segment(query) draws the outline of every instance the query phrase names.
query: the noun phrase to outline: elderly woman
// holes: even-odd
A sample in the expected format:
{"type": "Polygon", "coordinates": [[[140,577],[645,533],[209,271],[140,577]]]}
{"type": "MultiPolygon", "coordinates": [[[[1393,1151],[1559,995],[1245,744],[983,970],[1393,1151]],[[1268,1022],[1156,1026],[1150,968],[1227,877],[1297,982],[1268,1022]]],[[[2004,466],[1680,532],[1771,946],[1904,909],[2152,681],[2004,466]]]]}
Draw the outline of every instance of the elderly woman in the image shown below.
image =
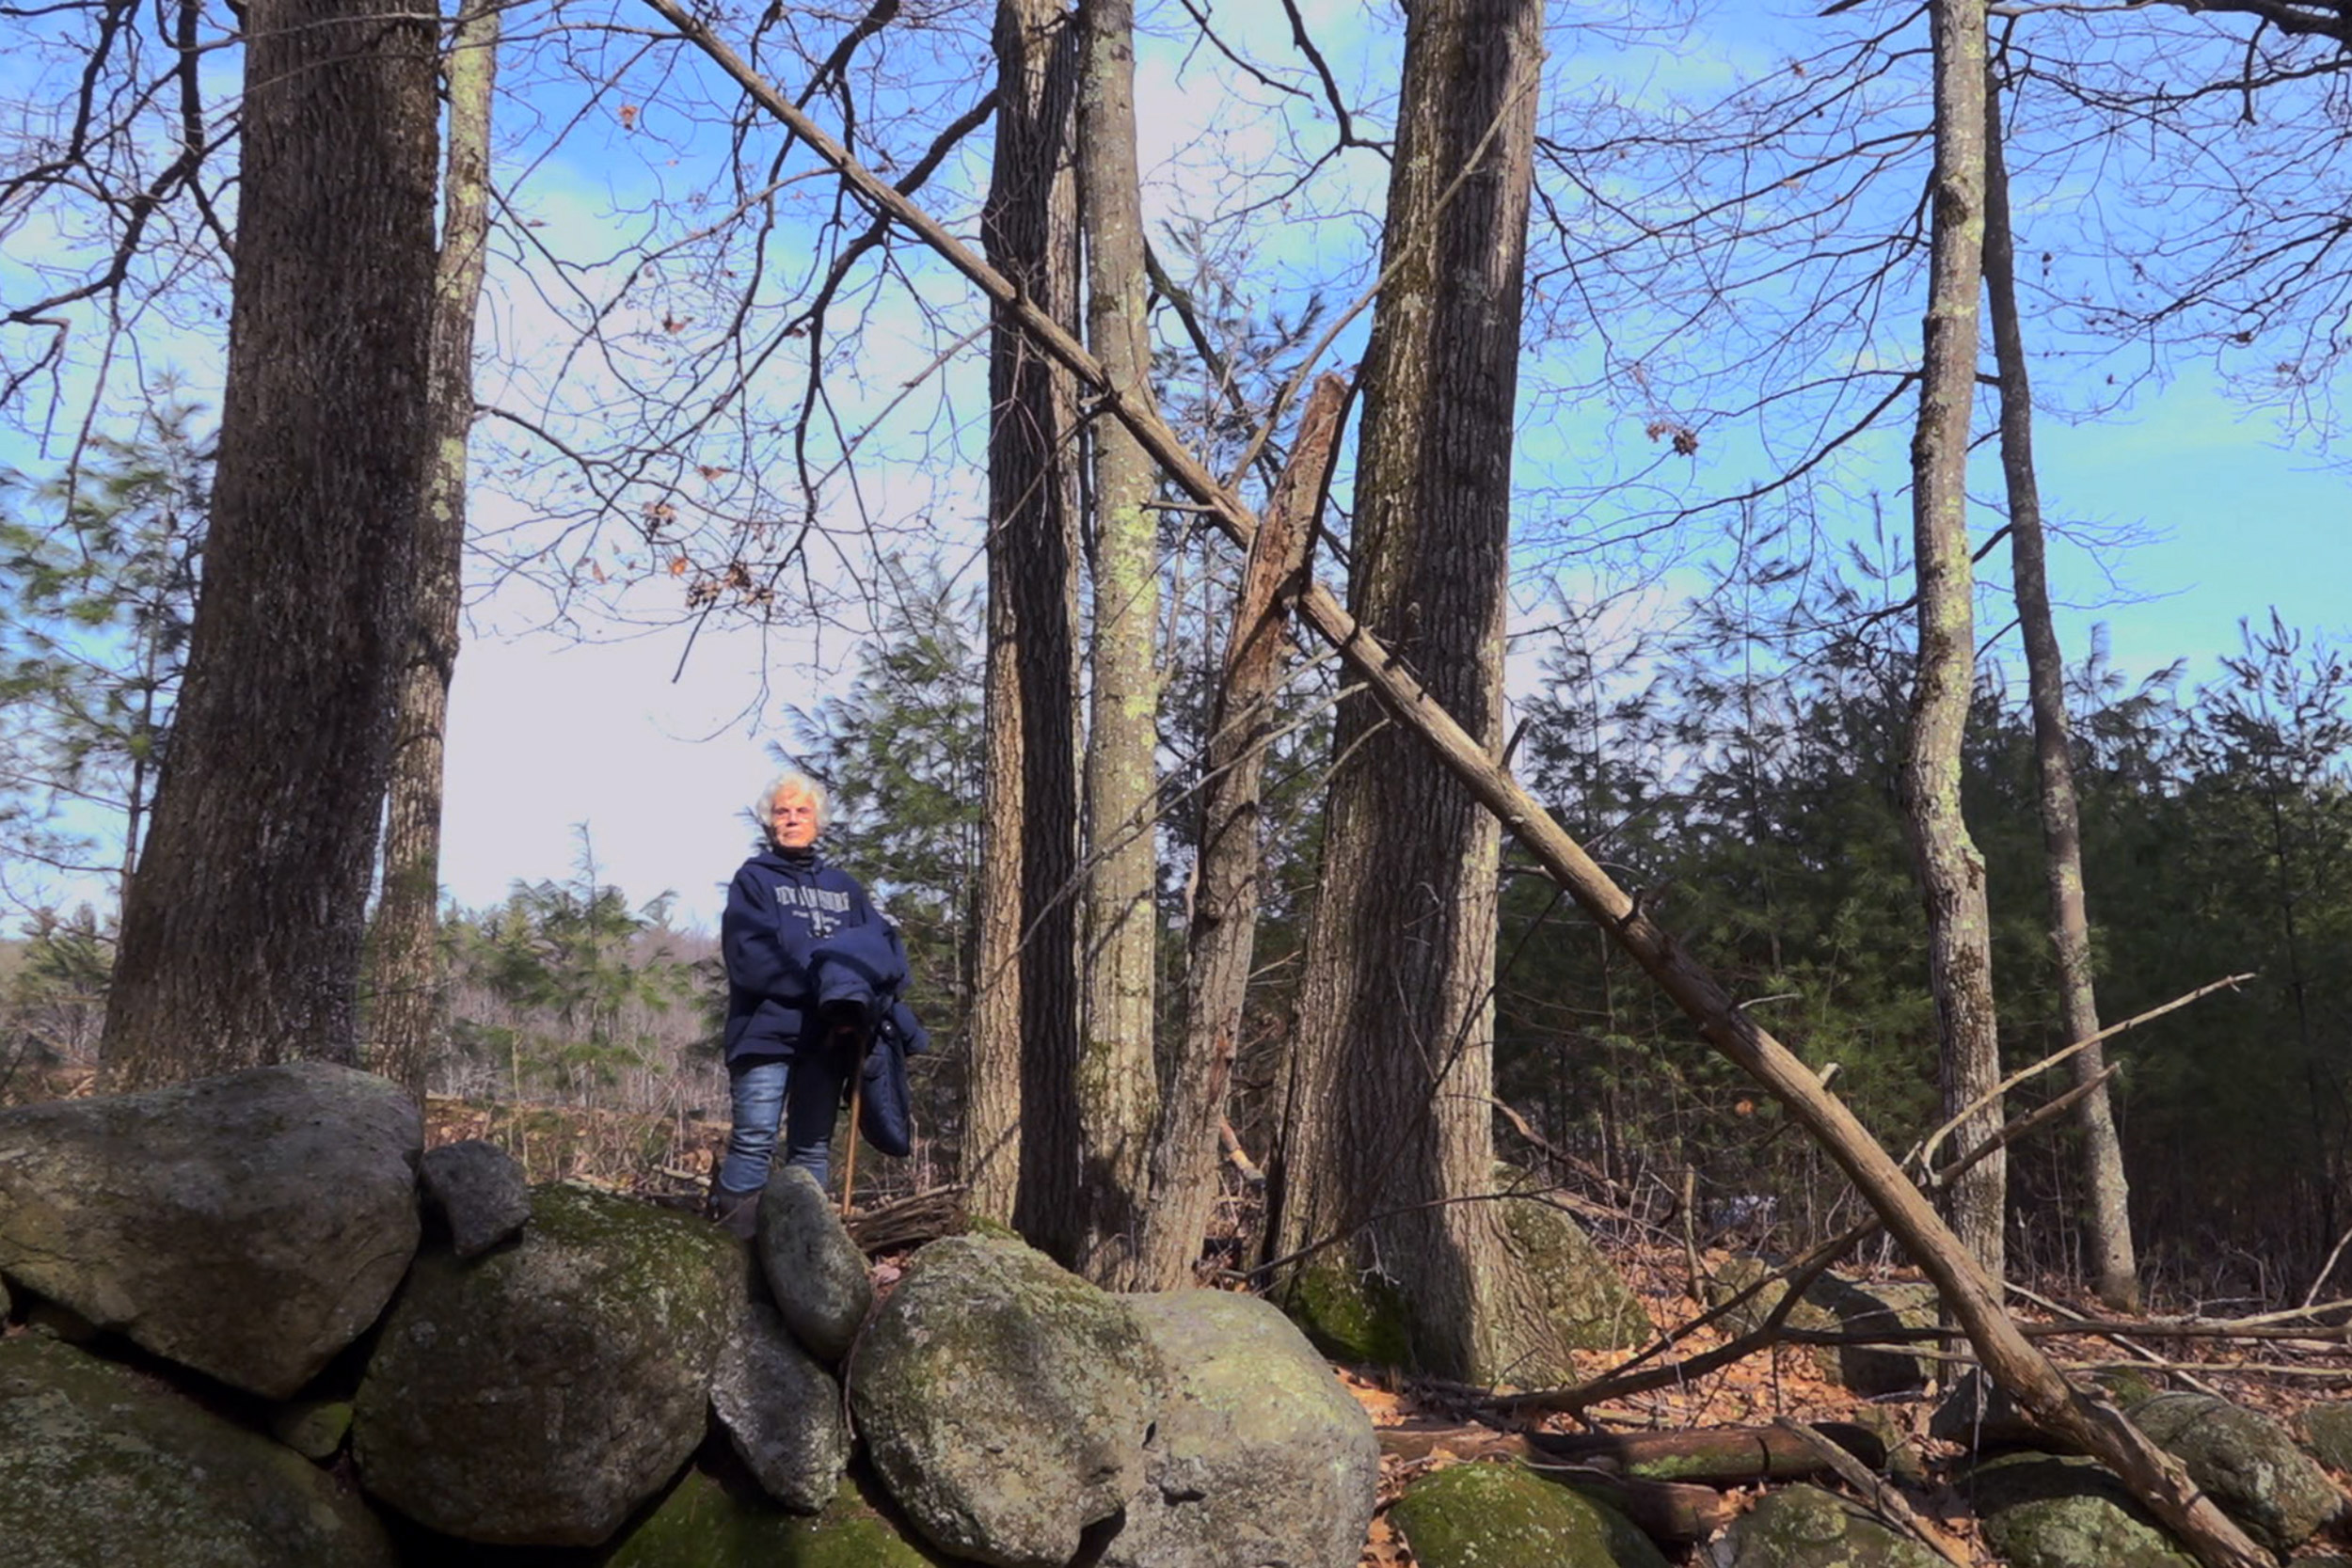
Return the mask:
{"type": "Polygon", "coordinates": [[[730,989],[723,1043],[731,1084],[732,1129],[711,1200],[712,1217],[747,1241],[755,1227],[758,1195],[766,1184],[781,1128],[787,1163],[809,1170],[823,1186],[834,1120],[850,1073],[858,1070],[868,1023],[858,1011],[819,996],[825,949],[848,930],[887,948],[897,942],[858,880],[824,860],[816,847],[824,823],[825,797],[818,785],[800,774],[789,774],[764,790],[754,809],[765,831],[765,845],[746,861],[733,879],[722,925],[722,948],[730,989]]]}

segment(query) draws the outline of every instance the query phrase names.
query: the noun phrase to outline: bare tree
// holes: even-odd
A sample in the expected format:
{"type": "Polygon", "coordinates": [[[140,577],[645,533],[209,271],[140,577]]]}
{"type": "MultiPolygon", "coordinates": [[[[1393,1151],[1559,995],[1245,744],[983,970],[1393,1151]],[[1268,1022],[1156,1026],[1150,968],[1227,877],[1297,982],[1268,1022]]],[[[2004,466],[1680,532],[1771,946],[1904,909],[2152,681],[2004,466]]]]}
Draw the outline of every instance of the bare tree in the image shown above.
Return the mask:
{"type": "MultiPolygon", "coordinates": [[[[1073,1256],[1089,1277],[1117,1281],[1130,1275],[1158,1094],[1153,1045],[1157,912],[1156,776],[1158,678],[1153,660],[1158,576],[1155,467],[1132,434],[1114,418],[1091,424],[1090,566],[1093,609],[1085,771],[1086,879],[1082,938],[1084,1006],[1075,1074],[1082,1145],[1073,1256]]],[[[1085,55],[1077,119],[1078,178],[1088,284],[1087,320],[1089,347],[1120,385],[1145,392],[1150,375],[1145,252],[1135,113],[1133,0],[1083,0],[1078,12],[1085,55]]]]}
{"type": "MultiPolygon", "coordinates": [[[[2064,663],[2051,614],[2041,500],[2033,452],[2032,394],[2014,274],[2015,245],[1997,78],[1989,76],[1986,88],[1984,275],[1999,381],[2000,449],[2007,491],[2014,590],[2028,673],[2051,931],[2058,974],[2064,1037],[2068,1041],[2095,1039],[2099,1033],[2082,860],[2081,825],[2073,771],[2071,727],[2066,709],[2064,663]]],[[[2104,1053],[2094,1042],[2074,1057],[2074,1078],[2086,1090],[2076,1114],[2085,1187],[2091,1204],[2085,1225],[2098,1296],[2110,1307],[2137,1311],[2140,1296],[2129,1218],[2128,1191],[2106,1085],[2104,1053]]]]}
{"type": "MultiPolygon", "coordinates": [[[[1076,536],[1074,385],[1009,321],[998,319],[991,335],[986,700],[989,729],[965,1154],[975,1212],[1028,1225],[1038,1207],[1065,1220],[1074,1208],[1076,1132],[1072,1069],[1077,1018],[1073,912],[1067,895],[1076,865],[1075,694],[1076,536]]],[[[1072,140],[1080,55],[1077,31],[1055,0],[999,0],[994,39],[999,69],[997,148],[982,230],[989,258],[1059,323],[1076,320],[1077,214],[1072,140]]]]}
{"type": "Polygon", "coordinates": [[[434,286],[430,391],[433,449],[424,522],[417,544],[416,595],[401,673],[386,819],[381,894],[370,941],[369,1066],[421,1098],[432,1059],[446,1039],[448,1012],[438,943],[440,832],[448,696],[457,659],[467,514],[468,446],[474,417],[473,365],[475,327],[487,260],[490,203],[490,136],[501,11],[491,0],[465,0],[454,22],[444,67],[449,109],[443,179],[441,236],[434,286]]]}
{"type": "Polygon", "coordinates": [[[185,679],[149,840],[129,890],[103,1052],[118,1083],[149,1083],[300,1056],[353,1061],[364,909],[389,755],[390,721],[424,494],[436,137],[432,20],[350,0],[258,0],[247,13],[243,163],[228,378],[208,551],[185,679]]]}
{"type": "MultiPolygon", "coordinates": [[[[1936,1000],[1944,1114],[1965,1118],[1955,1133],[1957,1157],[1970,1157],[2002,1123],[1995,1089],[2000,1071],[1984,867],[1961,812],[1961,748],[1974,685],[1973,562],[1967,538],[1965,473],[1976,376],[1984,225],[1985,20],[1981,0],[1935,0],[1930,8],[1935,64],[1935,166],[1931,184],[1932,245],[1918,413],[1912,451],[1917,641],[1912,717],[1903,777],[1906,815],[1930,929],[1930,980],[1936,1000]]],[[[2006,1163],[1997,1148],[1955,1184],[1950,1200],[1955,1228],[1992,1278],[2003,1275],[2006,1163]]]]}
{"type": "MultiPolygon", "coordinates": [[[[1459,784],[1364,693],[1342,703],[1321,884],[1304,976],[1281,1155],[1276,1253],[1299,1251],[1330,1232],[1351,1233],[1347,1250],[1317,1258],[1297,1288],[1356,1269],[1376,1270],[1402,1302],[1415,1355],[1428,1370],[1485,1382],[1564,1363],[1556,1331],[1520,1266],[1500,1205],[1457,1201],[1492,1186],[1492,987],[1500,831],[1459,784]]],[[[1441,704],[1486,748],[1500,749],[1512,445],[1525,246],[1544,9],[1541,0],[1434,0],[1410,11],[1378,299],[1365,368],[1349,591],[1352,613],[1413,668],[1441,704]]]]}

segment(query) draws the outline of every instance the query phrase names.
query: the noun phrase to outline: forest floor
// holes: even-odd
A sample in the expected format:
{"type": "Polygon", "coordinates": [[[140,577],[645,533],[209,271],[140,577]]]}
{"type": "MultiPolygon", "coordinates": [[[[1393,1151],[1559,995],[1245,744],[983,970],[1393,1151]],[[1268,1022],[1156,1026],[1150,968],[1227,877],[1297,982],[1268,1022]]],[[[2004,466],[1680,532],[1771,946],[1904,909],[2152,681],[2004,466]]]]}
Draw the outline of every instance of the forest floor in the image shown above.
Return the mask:
{"type": "MultiPolygon", "coordinates": [[[[1900,1495],[1949,1560],[1975,1568],[1999,1568],[2001,1560],[1985,1547],[1964,1489],[1950,1483],[1963,1449],[1928,1435],[1928,1420],[1941,1395],[1932,1390],[1866,1401],[1822,1374],[1811,1347],[1784,1344],[1673,1387],[1591,1408],[1582,1426],[1555,1417],[1547,1426],[1555,1431],[1665,1432],[1768,1425],[1784,1417],[1811,1424],[1851,1421],[1886,1436],[1891,1459],[1883,1480],[1900,1495]]],[[[2072,1373],[2120,1366],[2137,1368],[2155,1386],[2197,1387],[2263,1412],[2293,1429],[2305,1406],[2344,1397],[2352,1377],[2352,1349],[2344,1327],[2315,1329],[2313,1339],[2266,1340],[2251,1347],[2221,1340],[2185,1340],[2145,1347],[2152,1354],[2135,1354],[2106,1338],[2041,1338],[2038,1346],[2072,1373]]],[[[1726,1337],[1712,1326],[1690,1326],[1705,1310],[1692,1291],[1688,1256],[1677,1247],[1645,1245],[1605,1247],[1646,1306],[1654,1323],[1690,1356],[1716,1348],[1726,1337]]],[[[1361,1369],[1338,1368],[1342,1379],[1379,1426],[1469,1423],[1476,1418],[1460,1394],[1361,1369]]],[[[1386,1523],[1387,1507],[1409,1482],[1432,1467],[1460,1461],[1441,1449],[1424,1461],[1384,1456],[1380,1513],[1375,1518],[1359,1568],[1399,1568],[1415,1560],[1386,1523]]],[[[1577,1353],[1579,1370],[1596,1377],[1639,1353],[1577,1353]]],[[[2352,1519],[2344,1519],[2304,1551],[2352,1551],[2352,1519]]],[[[2060,1301],[2068,1310],[2086,1317],[2113,1317],[2087,1298],[2060,1301]]],[[[1742,1510],[1766,1490],[1761,1484],[1725,1489],[1742,1510]]],[[[2022,1304],[2013,1309],[2027,1323],[2053,1321],[2050,1313],[2022,1304]]],[[[1919,1280],[1915,1272],[1885,1269],[1869,1277],[1919,1280]]],[[[1702,1265],[1712,1269],[1730,1256],[1720,1251],[1703,1255],[1702,1265]]],[[[1851,1492],[1834,1477],[1820,1476],[1810,1483],[1851,1492]]],[[[1952,1378],[1972,1362],[1964,1354],[1948,1362],[1952,1378]]],[[[1693,1547],[1684,1561],[1705,1563],[1704,1547],[1693,1547]]]]}

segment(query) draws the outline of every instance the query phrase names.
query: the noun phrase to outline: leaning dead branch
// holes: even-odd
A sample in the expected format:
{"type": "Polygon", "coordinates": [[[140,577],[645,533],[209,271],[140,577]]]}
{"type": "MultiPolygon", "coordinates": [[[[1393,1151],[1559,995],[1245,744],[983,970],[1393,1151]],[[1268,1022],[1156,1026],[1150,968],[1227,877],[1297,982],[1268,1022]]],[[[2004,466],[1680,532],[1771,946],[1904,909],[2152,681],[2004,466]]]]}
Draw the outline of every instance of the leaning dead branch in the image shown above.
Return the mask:
{"type": "MultiPolygon", "coordinates": [[[[1999,1285],[1987,1275],[1894,1159],[1798,1057],[1741,1009],[1715,976],[1661,927],[1421,684],[1405,663],[1360,626],[1327,587],[1313,582],[1301,593],[1296,610],[1375,691],[1392,718],[1408,727],[1688,1016],[1709,1045],[1766,1087],[1816,1138],[1934,1284],[1948,1310],[1966,1330],[1989,1373],[2039,1425],[2101,1459],[2210,1568],[2271,1568],[2272,1559],[2224,1515],[2184,1469],[2094,1391],[2075,1387],[2019,1330],[2003,1307],[1999,1285]]],[[[648,6],[834,168],[858,197],[913,232],[966,277],[1044,352],[1077,376],[1230,538],[1246,548],[1257,532],[1255,512],[1207,470],[1148,402],[1113,381],[1069,333],[929,214],[894,190],[760,76],[677,0],[645,0],[648,6]]]]}

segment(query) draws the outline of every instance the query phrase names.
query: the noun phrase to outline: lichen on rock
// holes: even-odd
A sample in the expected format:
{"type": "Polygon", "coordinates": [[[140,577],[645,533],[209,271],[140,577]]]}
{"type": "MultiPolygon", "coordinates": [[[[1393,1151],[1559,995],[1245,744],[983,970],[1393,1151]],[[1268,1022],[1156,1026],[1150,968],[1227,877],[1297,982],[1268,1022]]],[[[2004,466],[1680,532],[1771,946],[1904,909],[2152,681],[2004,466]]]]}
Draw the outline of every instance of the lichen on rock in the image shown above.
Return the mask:
{"type": "Polygon", "coordinates": [[[1059,1568],[1076,1553],[1086,1529],[1117,1514],[1144,1482],[1145,1446],[1168,1380],[1158,1355],[1128,1307],[1022,1243],[965,1235],[933,1243],[917,1252],[890,1298],[857,1342],[849,1381],[859,1430],[891,1497],[930,1541],[949,1553],[1004,1568],[1059,1568]]]}
{"type": "Polygon", "coordinates": [[[2010,1568],[2194,1568],[2194,1560],[2173,1543],[2111,1471],[2091,1459],[2023,1452],[1996,1458],[1974,1467],[1961,1484],[1961,1492],[1975,1503],[1987,1542],[2010,1568]]]}
{"type": "Polygon", "coordinates": [[[0,1268],[30,1290],[169,1359],[267,1398],[289,1398],[380,1316],[416,1249],[420,1233],[416,1167],[423,1139],[419,1113],[403,1090],[380,1078],[322,1062],[294,1062],[137,1093],[46,1102],[0,1112],[0,1268]]]}
{"type": "Polygon", "coordinates": [[[1717,1556],[1723,1568],[1944,1568],[1944,1559],[1894,1529],[1860,1505],[1815,1486],[1799,1484],[1773,1489],[1732,1525],[1717,1556]]]}
{"type": "Polygon", "coordinates": [[[533,1220],[516,1244],[465,1261],[438,1250],[421,1256],[380,1338],[355,1402],[353,1450],[368,1491],[425,1526],[466,1540],[510,1544],[588,1545],[600,1543],[679,1469],[704,1435],[709,1378],[723,1340],[743,1307],[741,1253],[723,1234],[701,1221],[584,1188],[560,1185],[532,1189],[533,1220]]]}
{"type": "Polygon", "coordinates": [[[2128,1408],[2129,1418],[2153,1441],[2182,1460],[2191,1479],[2255,1538],[2278,1552],[2291,1551],[2341,1511],[2344,1499],[2319,1466],[2297,1448],[2284,1428],[2262,1414],[2209,1395],[2185,1391],[2157,1394],[2128,1408]]]}
{"type": "Polygon", "coordinates": [[[1376,1498],[1380,1456],[1370,1418],[1295,1326],[1263,1300],[1222,1291],[1185,1290],[1124,1297],[1170,1370],[1172,1382],[1146,1464],[1146,1480],[1102,1560],[1106,1568],[1231,1568],[1234,1564],[1281,1563],[1288,1568],[1349,1568],[1358,1561],[1376,1498]]]}

